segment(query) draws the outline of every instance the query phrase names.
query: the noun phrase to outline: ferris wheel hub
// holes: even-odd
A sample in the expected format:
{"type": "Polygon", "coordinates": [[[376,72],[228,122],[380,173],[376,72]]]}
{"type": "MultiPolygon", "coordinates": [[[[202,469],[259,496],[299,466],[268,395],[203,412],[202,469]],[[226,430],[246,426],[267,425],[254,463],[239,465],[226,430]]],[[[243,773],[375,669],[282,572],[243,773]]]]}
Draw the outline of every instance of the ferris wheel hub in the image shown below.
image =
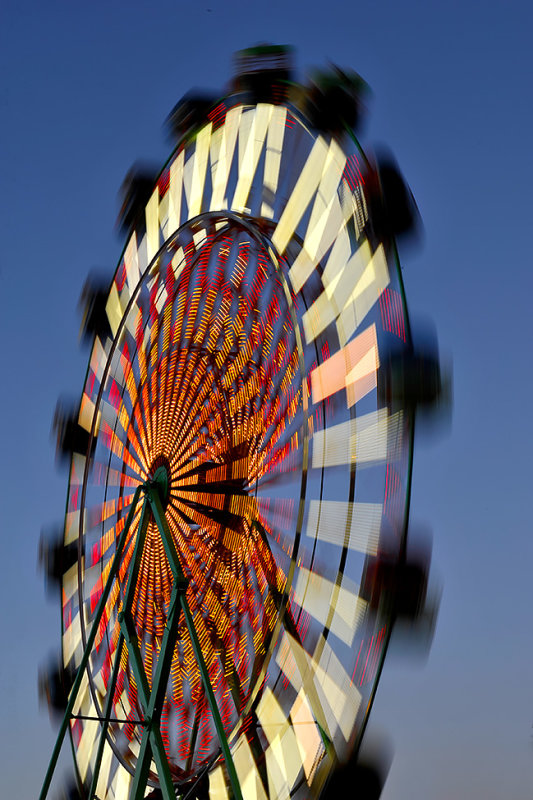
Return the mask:
{"type": "Polygon", "coordinates": [[[168,461],[164,456],[160,456],[155,461],[150,472],[151,477],[149,480],[149,484],[157,489],[163,509],[165,509],[169,499],[171,479],[170,472],[170,465],[168,461]]]}

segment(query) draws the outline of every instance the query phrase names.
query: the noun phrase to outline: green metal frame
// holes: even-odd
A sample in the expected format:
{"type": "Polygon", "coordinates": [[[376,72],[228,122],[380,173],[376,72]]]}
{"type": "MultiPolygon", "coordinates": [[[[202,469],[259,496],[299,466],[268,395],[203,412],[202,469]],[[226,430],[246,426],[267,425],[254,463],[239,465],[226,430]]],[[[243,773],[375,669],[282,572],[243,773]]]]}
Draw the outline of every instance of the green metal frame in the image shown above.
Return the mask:
{"type": "Polygon", "coordinates": [[[167,495],[167,474],[165,468],[159,468],[153,479],[137,488],[124,528],[119,538],[108,578],[104,587],[71,692],[39,798],[45,800],[69,723],[73,716],[73,709],[90,656],[99,626],[114,580],[119,568],[124,547],[140,498],[144,496],[134,553],[130,564],[122,611],[119,615],[120,633],[113,669],[108,687],[104,712],[88,800],[95,800],[99,774],[112,710],[113,699],[123,647],[126,646],[144,716],[140,749],[129,800],[141,800],[145,796],[151,759],[155,761],[161,789],[164,800],[175,800],[176,793],[160,730],[160,721],[177,635],[179,619],[182,613],[188,630],[222,751],[234,800],[242,800],[241,788],[201,647],[186,598],[188,582],[183,573],[173,540],[166,521],[162,503],[167,495]],[[168,610],[167,618],[151,691],[144,666],[132,613],[132,607],[150,516],[155,520],[174,579],[168,610]]]}

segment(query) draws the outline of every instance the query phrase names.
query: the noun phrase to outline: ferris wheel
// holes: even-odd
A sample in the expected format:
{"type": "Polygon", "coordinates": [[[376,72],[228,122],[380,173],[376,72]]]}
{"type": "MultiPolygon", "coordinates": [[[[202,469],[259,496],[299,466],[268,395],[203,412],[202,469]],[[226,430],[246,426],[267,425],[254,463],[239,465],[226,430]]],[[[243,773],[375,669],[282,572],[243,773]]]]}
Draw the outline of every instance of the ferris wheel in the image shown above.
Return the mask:
{"type": "Polygon", "coordinates": [[[66,514],[60,542],[44,556],[61,589],[61,669],[44,684],[50,702],[66,711],[41,797],[46,797],[63,737],[70,732],[81,796],[103,800],[187,797],[226,799],[309,798],[325,793],[332,771],[358,752],[396,616],[418,614],[424,597],[427,568],[406,563],[406,549],[415,408],[436,401],[441,386],[437,359],[414,352],[395,241],[415,220],[415,204],[392,162],[377,163],[365,155],[355,135],[365,86],[358,76],[335,69],[318,75],[307,88],[293,83],[289,48],[264,47],[238,53],[232,89],[222,98],[187,95],[169,118],[178,145],[158,175],[132,171],[124,185],[121,219],[127,241],[110,285],[85,288],[83,332],[93,342],[84,387],[75,413],[57,415],[58,448],[71,459],[66,514]]]}

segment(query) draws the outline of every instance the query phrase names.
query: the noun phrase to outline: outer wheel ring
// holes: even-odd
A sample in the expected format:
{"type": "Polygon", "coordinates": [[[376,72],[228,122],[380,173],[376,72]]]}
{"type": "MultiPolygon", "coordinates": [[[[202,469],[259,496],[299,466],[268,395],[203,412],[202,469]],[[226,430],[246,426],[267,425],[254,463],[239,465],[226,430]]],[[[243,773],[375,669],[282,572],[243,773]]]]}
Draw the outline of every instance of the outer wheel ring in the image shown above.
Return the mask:
{"type": "MultiPolygon", "coordinates": [[[[308,392],[315,408],[317,412],[312,411],[313,423],[315,427],[319,422],[319,416],[318,412],[322,409],[323,419],[327,412],[331,415],[330,424],[331,429],[337,425],[346,425],[346,431],[356,430],[357,426],[357,420],[365,417],[365,414],[374,414],[378,412],[366,411],[368,406],[367,401],[369,397],[368,393],[363,393],[350,405],[352,398],[349,397],[350,392],[354,387],[354,383],[357,384],[357,378],[356,380],[346,384],[346,388],[339,391],[347,391],[348,407],[344,406],[344,410],[336,408],[338,396],[334,393],[326,394],[315,403],[312,392],[313,386],[313,381],[311,374],[315,375],[315,382],[314,386],[316,386],[321,366],[327,362],[331,365],[331,359],[335,356],[324,350],[324,345],[329,342],[333,341],[330,337],[328,340],[328,332],[335,323],[335,318],[330,322],[327,323],[324,329],[326,333],[318,332],[315,339],[309,339],[310,325],[312,333],[313,318],[310,312],[314,303],[316,303],[320,295],[317,295],[316,288],[320,281],[324,282],[324,278],[328,269],[328,253],[331,260],[331,251],[327,251],[324,258],[318,259],[314,267],[315,273],[310,276],[299,289],[298,284],[301,280],[295,272],[295,265],[299,256],[303,252],[303,248],[296,245],[298,241],[305,243],[307,242],[305,228],[306,223],[311,224],[309,220],[309,215],[305,220],[305,214],[301,222],[301,230],[296,226],[289,239],[283,246],[285,253],[281,256],[275,255],[275,248],[271,242],[266,241],[263,234],[257,234],[257,229],[253,222],[248,223],[246,219],[242,217],[242,212],[229,211],[219,212],[220,218],[233,219],[239,219],[242,226],[254,231],[254,235],[258,235],[264,247],[269,247],[272,259],[284,264],[283,268],[279,268],[280,274],[289,276],[284,278],[284,291],[288,299],[289,307],[293,316],[293,328],[297,339],[300,334],[300,330],[302,330],[301,339],[297,347],[298,351],[299,370],[304,379],[302,385],[308,385],[308,392]],[[317,355],[316,359],[318,364],[313,368],[309,359],[309,352],[314,351],[317,355]],[[298,309],[295,311],[292,304],[297,295],[298,309]],[[324,410],[330,405],[329,411],[324,410]],[[322,342],[325,344],[318,344],[322,342]]],[[[308,564],[305,568],[308,577],[304,579],[303,583],[299,584],[299,588],[297,593],[299,602],[298,607],[301,610],[296,613],[295,624],[301,624],[304,628],[309,616],[309,608],[314,607],[310,599],[311,595],[305,587],[312,587],[315,579],[313,576],[320,565],[333,542],[328,540],[325,531],[321,529],[320,514],[327,516],[326,511],[330,515],[331,507],[331,503],[342,502],[335,499],[328,499],[328,497],[335,497],[332,486],[332,480],[327,477],[329,471],[334,473],[340,465],[331,460],[331,457],[327,455],[325,437],[326,439],[326,433],[322,437],[321,451],[324,461],[321,468],[323,476],[319,479],[314,479],[314,486],[318,495],[316,500],[320,505],[321,511],[313,525],[315,525],[315,537],[314,544],[305,556],[303,563],[308,564]]],[[[387,287],[378,291],[374,289],[375,295],[374,302],[371,303],[363,319],[365,320],[363,327],[365,331],[369,330],[368,320],[367,315],[370,314],[370,319],[374,320],[373,325],[378,329],[374,345],[372,345],[364,352],[364,357],[368,357],[374,346],[376,354],[380,352],[382,347],[386,347],[387,342],[390,337],[394,336],[398,337],[397,331],[393,330],[395,324],[398,328],[403,319],[404,327],[404,336],[403,342],[407,345],[407,338],[405,331],[409,329],[406,320],[406,311],[401,300],[401,280],[394,259],[390,252],[384,253],[381,257],[380,265],[387,264],[389,282],[387,287]],[[387,315],[383,312],[381,300],[387,292],[387,302],[389,301],[396,303],[394,314],[394,325],[389,324],[387,315]]],[[[403,532],[398,527],[402,524],[398,521],[403,518],[401,506],[405,506],[406,502],[407,465],[409,461],[410,454],[408,453],[409,443],[408,429],[409,423],[405,419],[397,429],[396,435],[398,437],[398,447],[392,460],[386,453],[387,481],[389,478],[388,471],[389,465],[395,472],[395,480],[397,485],[392,489],[385,487],[385,501],[389,501],[389,512],[391,519],[386,520],[385,504],[383,504],[382,517],[379,528],[379,535],[383,536],[383,525],[385,519],[385,535],[386,537],[394,539],[394,536],[403,536],[403,532]],[[389,491],[389,496],[387,499],[387,491],[389,491]]],[[[338,603],[343,591],[352,592],[352,596],[355,597],[352,589],[348,589],[348,584],[343,585],[342,570],[347,563],[349,569],[353,568],[349,565],[354,561],[351,540],[351,534],[346,527],[346,533],[344,537],[345,543],[340,548],[340,560],[341,568],[338,573],[340,592],[334,589],[330,599],[329,611],[327,613],[318,611],[318,617],[313,618],[318,622],[318,627],[312,638],[315,655],[317,659],[321,659],[324,652],[324,646],[317,657],[317,637],[322,636],[323,641],[327,643],[328,637],[337,636],[342,627],[340,622],[335,622],[336,617],[338,617],[338,603]],[[338,633],[332,632],[332,624],[338,633]]],[[[122,274],[124,272],[128,249],[131,244],[127,247],[116,274],[112,287],[109,303],[110,304],[117,295],[122,311],[124,321],[128,314],[128,309],[133,306],[135,297],[134,290],[128,288],[127,283],[122,282],[122,274]],[[124,300],[121,299],[121,292],[124,296],[124,300]],[[119,288],[121,283],[123,288],[119,288]]],[[[310,525],[310,521],[312,514],[316,514],[316,508],[309,504],[315,501],[311,498],[310,502],[306,499],[307,467],[302,472],[302,479],[301,483],[303,487],[300,490],[300,500],[298,509],[296,526],[295,531],[299,538],[304,528],[308,529],[310,525]]],[[[356,476],[356,461],[346,463],[348,470],[347,478],[349,482],[345,485],[350,487],[348,491],[347,514],[350,518],[355,512],[354,503],[363,502],[368,502],[365,498],[366,485],[363,479],[361,491],[363,499],[362,501],[357,500],[358,494],[356,487],[361,481],[356,476]]],[[[354,730],[363,724],[364,720],[361,721],[359,711],[355,711],[355,716],[350,725],[343,721],[330,722],[330,726],[340,731],[342,738],[334,745],[339,748],[339,754],[345,751],[353,741],[356,733],[348,734],[349,727],[354,726],[354,730]]],[[[318,456],[315,458],[318,446],[316,443],[321,438],[316,434],[310,433],[309,422],[306,415],[303,415],[301,429],[303,433],[303,438],[302,451],[305,455],[304,461],[307,463],[307,459],[311,458],[311,466],[315,469],[315,464],[312,459],[318,460],[318,456]],[[310,441],[306,442],[309,435],[310,441]]],[[[84,534],[83,515],[78,527],[78,538],[80,558],[79,559],[78,584],[77,589],[80,599],[79,601],[80,605],[87,602],[87,598],[83,596],[82,589],[84,577],[82,567],[82,557],[85,559],[87,551],[87,545],[84,541],[84,534]]],[[[314,133],[308,130],[296,112],[284,110],[285,114],[295,120],[294,125],[301,125],[302,137],[309,136],[311,144],[307,151],[307,161],[304,160],[303,172],[305,170],[314,151],[313,143],[315,145],[321,139],[314,133]]],[[[185,143],[185,145],[177,151],[170,163],[163,171],[161,181],[165,182],[165,176],[179,160],[181,153],[187,152],[191,153],[191,158],[200,158],[199,152],[200,146],[197,138],[196,142],[185,143]]],[[[115,336],[115,341],[113,345],[106,344],[105,342],[97,341],[93,350],[93,359],[97,360],[95,354],[99,347],[105,354],[105,363],[111,363],[116,345],[121,336],[120,327],[116,329],[115,336]]],[[[280,677],[272,685],[272,691],[280,691],[284,681],[287,681],[287,673],[283,671],[283,663],[287,666],[289,655],[278,652],[277,658],[278,668],[281,668],[280,677]],[[281,674],[282,672],[285,676],[282,681],[281,674]]],[[[89,459],[86,459],[84,467],[84,477],[81,482],[83,486],[80,508],[86,509],[86,498],[85,494],[89,476],[93,467],[89,459]]],[[[358,339],[360,326],[356,326],[354,330],[346,336],[346,344],[342,345],[337,338],[336,348],[336,352],[345,351],[358,339]]],[[[283,218],[283,211],[278,212],[276,223],[276,216],[273,222],[269,221],[267,227],[273,226],[274,232],[272,239],[279,245],[280,241],[284,238],[280,232],[281,222],[283,218]]],[[[205,212],[204,214],[200,214],[191,219],[186,221],[183,225],[193,228],[197,225],[201,225],[205,219],[211,219],[213,222],[217,215],[212,212],[205,212]]],[[[94,407],[98,409],[103,396],[105,383],[107,379],[105,371],[97,366],[98,380],[101,381],[99,392],[94,407]]],[[[101,429],[98,414],[94,413],[91,419],[91,439],[95,439],[98,442],[101,436],[101,429]]],[[[142,237],[149,239],[150,234],[149,230],[150,225],[149,218],[151,213],[147,206],[146,223],[142,223],[140,230],[136,232],[137,238],[142,237]]],[[[359,241],[356,241],[353,247],[353,253],[361,252],[366,245],[364,244],[367,240],[362,229],[360,229],[359,241]]],[[[161,251],[161,247],[156,253],[142,274],[148,279],[151,273],[154,264],[158,261],[161,251]]],[[[348,192],[347,186],[352,192],[353,190],[346,176],[346,165],[340,177],[338,185],[342,187],[344,192],[348,192]]],[[[257,703],[260,699],[259,693],[264,690],[259,686],[255,695],[251,697],[250,701],[246,707],[248,713],[252,710],[252,706],[257,707],[257,703]]],[[[292,584],[292,576],[297,569],[301,576],[300,564],[294,564],[290,578],[287,581],[287,589],[284,596],[286,600],[289,599],[289,591],[292,584]]],[[[353,225],[357,225],[357,218],[361,213],[361,206],[356,200],[352,200],[353,208],[353,225]]],[[[71,483],[72,488],[70,492],[68,509],[70,508],[72,499],[76,490],[80,485],[79,479],[74,474],[74,479],[71,483]]],[[[374,661],[376,669],[379,658],[378,650],[374,653],[371,649],[373,645],[369,645],[367,657],[367,661],[374,661]]],[[[97,687],[91,676],[90,683],[93,703],[98,706],[97,687]]],[[[376,632],[369,638],[372,639],[378,635],[381,625],[377,620],[370,623],[372,628],[376,632]]],[[[183,230],[184,226],[182,225],[175,234],[170,237],[162,247],[167,249],[170,241],[178,236],[179,232],[183,230]]],[[[121,762],[129,771],[133,768],[117,751],[116,754],[121,762]]],[[[335,586],[335,581],[325,577],[319,579],[319,586],[324,587],[324,580],[328,581],[331,586],[335,586]]],[[[259,106],[255,109],[245,109],[241,111],[241,115],[248,112],[253,113],[258,117],[259,106]]],[[[97,374],[90,365],[88,373],[88,385],[91,381],[92,377],[97,374]]],[[[81,631],[81,642],[85,638],[83,616],[80,623],[81,631]]],[[[290,198],[293,197],[296,190],[296,181],[286,205],[290,204],[290,198]]],[[[359,193],[358,197],[362,196],[362,184],[358,183],[356,188],[359,193]]],[[[341,194],[339,189],[335,188],[334,190],[339,198],[337,202],[341,203],[341,194]]],[[[377,365],[368,373],[371,377],[377,373],[377,365]]],[[[315,773],[310,773],[306,778],[313,783],[315,773]]],[[[378,417],[375,416],[372,423],[379,426],[378,417]]],[[[235,106],[227,110],[227,114],[235,110],[239,106],[235,106]]],[[[65,626],[65,632],[68,634],[72,624],[65,626]]],[[[159,199],[164,198],[161,187],[159,189],[159,199]]],[[[278,632],[281,630],[283,620],[280,617],[278,632]]],[[[293,790],[297,793],[297,782],[293,782],[293,790]]],[[[238,736],[238,728],[234,730],[235,739],[237,740],[238,736]]],[[[318,201],[318,191],[313,202],[315,202],[315,208],[318,201]]],[[[366,267],[363,263],[364,271],[368,268],[370,261],[366,261],[366,267]]],[[[125,491],[123,486],[120,497],[125,497],[125,491]]],[[[333,139],[329,146],[331,153],[333,150],[333,139]]],[[[110,322],[113,315],[113,311],[110,305],[110,322]]],[[[66,533],[66,538],[72,535],[72,530],[66,533]]],[[[111,466],[111,460],[108,461],[108,470],[113,468],[111,466]]],[[[289,678],[289,684],[294,691],[294,686],[289,678]]],[[[82,399],[82,408],[80,411],[80,418],[83,410],[83,397],[82,399]]],[[[375,390],[371,388],[370,391],[372,397],[375,390]]],[[[228,172],[228,181],[231,181],[230,172],[228,172]]],[[[110,392],[109,387],[105,387],[105,392],[110,392]]],[[[341,655],[341,664],[346,656],[341,655]]],[[[378,248],[376,247],[373,254],[375,257],[378,248]]],[[[76,465],[73,464],[72,470],[76,471],[76,465]]],[[[357,668],[356,664],[353,675],[355,676],[357,668]]],[[[235,184],[238,190],[238,177],[235,184]]],[[[361,685],[363,685],[364,675],[361,679],[361,685]]],[[[345,377],[349,374],[346,367],[345,377]]],[[[361,642],[361,647],[363,647],[364,636],[361,642]]],[[[68,650],[68,647],[65,656],[67,661],[68,650]]],[[[332,289],[333,295],[335,297],[335,289],[332,289]]],[[[293,606],[295,601],[292,598],[291,602],[293,606]]],[[[327,431],[327,423],[323,429],[327,431]]],[[[340,651],[344,653],[344,645],[340,651]]],[[[294,659],[294,653],[289,657],[294,659]]],[[[86,396],[90,396],[86,389],[86,396]]],[[[344,666],[344,672],[348,673],[344,666]]],[[[299,168],[297,163],[295,169],[299,168]]],[[[381,472],[385,471],[380,467],[381,472]]],[[[297,552],[297,545],[294,551],[297,552]]],[[[274,111],[270,111],[272,116],[274,111]]],[[[144,276],[140,282],[144,281],[144,276]]],[[[347,520],[344,525],[348,525],[347,520]]],[[[239,131],[238,136],[242,135],[239,131]]],[[[252,187],[254,186],[252,178],[252,187]]],[[[161,227],[159,234],[161,236],[161,227]]],[[[381,622],[387,622],[381,619],[381,622]]]]}

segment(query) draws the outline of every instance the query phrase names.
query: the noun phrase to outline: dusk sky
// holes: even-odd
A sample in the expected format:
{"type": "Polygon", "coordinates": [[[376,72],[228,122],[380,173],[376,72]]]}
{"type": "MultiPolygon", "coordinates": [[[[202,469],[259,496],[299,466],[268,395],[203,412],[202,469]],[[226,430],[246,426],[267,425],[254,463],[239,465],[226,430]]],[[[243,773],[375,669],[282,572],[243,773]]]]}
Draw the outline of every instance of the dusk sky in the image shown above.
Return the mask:
{"type": "Polygon", "coordinates": [[[166,0],[80,3],[3,0],[0,16],[0,166],[2,246],[0,251],[1,401],[2,434],[0,556],[4,575],[0,591],[3,639],[0,660],[0,795],[25,800],[37,797],[56,737],[45,709],[39,708],[37,689],[38,666],[60,646],[60,609],[46,596],[37,565],[40,529],[62,521],[68,474],[56,466],[50,428],[58,395],[80,396],[89,354],[79,346],[77,302],[88,271],[95,266],[112,275],[123,246],[114,224],[118,210],[117,189],[136,158],[162,165],[171,151],[161,126],[176,101],[193,86],[223,91],[231,75],[233,52],[260,42],[293,44],[300,77],[329,61],[358,71],[373,89],[362,145],[387,144],[395,155],[416,197],[425,227],[421,246],[400,251],[410,317],[435,325],[443,358],[453,365],[454,407],[444,432],[416,442],[411,513],[413,529],[431,530],[433,542],[431,582],[443,592],[433,645],[427,658],[412,659],[398,646],[390,649],[368,730],[369,739],[388,742],[393,757],[382,800],[531,800],[533,792],[532,574],[533,564],[530,459],[533,443],[530,400],[533,385],[531,347],[533,271],[530,247],[533,179],[532,131],[533,13],[530,2],[428,2],[420,0],[358,2],[206,0],[195,4],[166,0]]]}

